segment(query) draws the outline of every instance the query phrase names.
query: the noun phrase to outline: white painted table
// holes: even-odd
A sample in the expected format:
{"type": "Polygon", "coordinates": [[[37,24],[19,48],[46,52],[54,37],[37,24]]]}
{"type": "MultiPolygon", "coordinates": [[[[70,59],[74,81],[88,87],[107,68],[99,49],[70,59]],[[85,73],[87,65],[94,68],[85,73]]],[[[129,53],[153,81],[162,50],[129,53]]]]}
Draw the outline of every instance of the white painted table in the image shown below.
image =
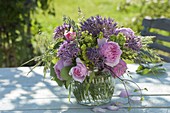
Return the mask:
{"type": "MultiPolygon", "coordinates": [[[[55,82],[50,80],[49,74],[47,74],[47,78],[43,80],[43,67],[38,67],[31,73],[28,76],[27,73],[30,69],[29,67],[19,67],[17,68],[0,68],[0,113],[10,113],[14,112],[21,113],[62,113],[92,113],[92,107],[84,106],[77,104],[73,95],[71,99],[72,103],[68,102],[68,91],[63,88],[57,86],[55,82]]],[[[132,73],[133,79],[142,89],[146,87],[149,91],[143,91],[145,99],[141,104],[132,105],[132,109],[129,113],[170,113],[170,64],[164,64],[164,66],[167,70],[167,73],[162,74],[155,76],[154,75],[150,76],[144,76],[138,75],[134,72],[138,65],[128,65],[129,69],[132,73]]],[[[112,102],[126,101],[126,99],[119,98],[118,95],[120,93],[120,89],[123,89],[122,85],[118,80],[116,83],[116,89],[112,99],[112,102]]],[[[128,112],[127,105],[116,111],[113,113],[124,113],[128,112]]],[[[113,111],[107,111],[107,113],[112,113],[113,111]]],[[[129,88],[132,89],[134,88],[129,88]]]]}

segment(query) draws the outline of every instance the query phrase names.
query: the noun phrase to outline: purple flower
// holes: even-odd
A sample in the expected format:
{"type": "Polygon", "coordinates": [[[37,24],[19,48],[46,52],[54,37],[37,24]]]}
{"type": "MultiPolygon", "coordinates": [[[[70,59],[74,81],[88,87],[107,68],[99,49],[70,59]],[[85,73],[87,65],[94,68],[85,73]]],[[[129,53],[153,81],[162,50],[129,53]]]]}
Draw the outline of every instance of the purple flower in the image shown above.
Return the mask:
{"type": "Polygon", "coordinates": [[[112,35],[115,34],[116,27],[117,23],[113,22],[115,21],[110,18],[103,18],[100,16],[93,17],[92,15],[92,17],[88,19],[82,23],[81,22],[81,27],[82,31],[87,31],[92,34],[93,37],[95,37],[99,35],[101,31],[103,33],[104,37],[104,38],[108,38],[112,35]]]}
{"type": "Polygon", "coordinates": [[[69,75],[71,75],[75,81],[81,82],[82,83],[85,79],[88,74],[88,71],[86,67],[82,62],[79,57],[78,59],[77,57],[76,61],[77,65],[71,68],[70,73],[69,71],[69,75]]]}
{"type": "Polygon", "coordinates": [[[58,26],[54,31],[54,38],[63,38],[64,36],[64,34],[66,30],[69,31],[71,27],[71,26],[65,23],[61,26],[58,26]]]}
{"type": "Polygon", "coordinates": [[[113,74],[112,76],[115,77],[119,77],[123,75],[126,71],[127,70],[127,66],[125,62],[124,61],[120,59],[119,63],[114,67],[110,70],[114,73],[113,74]],[[115,74],[115,75],[114,76],[114,74],[115,74]]]}
{"type": "Polygon", "coordinates": [[[100,39],[97,39],[98,45],[99,47],[105,43],[106,43],[108,39],[104,38],[100,39]]]}
{"type": "Polygon", "coordinates": [[[74,32],[68,31],[70,32],[65,32],[64,35],[67,41],[71,41],[75,39],[76,35],[76,32],[74,32]]]}
{"type": "Polygon", "coordinates": [[[87,50],[87,54],[86,54],[89,60],[91,61],[92,65],[95,65],[93,66],[98,67],[99,70],[102,70],[104,68],[104,64],[105,64],[103,60],[103,56],[101,54],[100,56],[99,49],[97,48],[88,48],[87,50]]]}
{"type": "Polygon", "coordinates": [[[125,37],[129,39],[130,38],[134,38],[135,36],[134,31],[132,29],[128,28],[119,28],[121,29],[116,29],[116,34],[121,33],[125,35],[125,37]]]}
{"type": "Polygon", "coordinates": [[[64,80],[61,78],[60,72],[61,73],[62,68],[66,66],[69,66],[73,63],[70,61],[61,59],[54,65],[54,69],[58,79],[60,80],[64,80]]]}
{"type": "Polygon", "coordinates": [[[64,41],[63,44],[61,44],[58,50],[57,55],[59,57],[63,59],[64,60],[73,60],[71,59],[76,58],[80,50],[78,47],[77,43],[75,42],[70,42],[64,41]]]}
{"type": "Polygon", "coordinates": [[[107,42],[100,46],[99,49],[101,55],[103,55],[104,59],[106,65],[113,67],[115,66],[119,63],[120,57],[122,53],[122,52],[119,45],[117,43],[110,41],[111,42],[107,42]]]}
{"type": "Polygon", "coordinates": [[[126,40],[125,46],[132,49],[136,51],[139,51],[142,46],[142,43],[140,37],[136,37],[138,36],[135,37],[131,39],[126,40]]]}
{"type": "Polygon", "coordinates": [[[116,29],[116,34],[121,33],[126,37],[126,41],[125,46],[132,49],[137,51],[140,50],[141,46],[142,48],[142,45],[140,37],[135,36],[135,34],[133,30],[129,28],[119,28],[121,29],[116,29]]]}

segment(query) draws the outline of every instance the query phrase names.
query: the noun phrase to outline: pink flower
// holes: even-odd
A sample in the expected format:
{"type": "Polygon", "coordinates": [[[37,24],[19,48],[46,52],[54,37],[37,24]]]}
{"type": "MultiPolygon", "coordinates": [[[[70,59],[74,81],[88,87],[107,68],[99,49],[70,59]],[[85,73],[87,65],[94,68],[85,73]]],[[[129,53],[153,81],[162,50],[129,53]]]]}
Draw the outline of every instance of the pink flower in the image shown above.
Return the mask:
{"type": "Polygon", "coordinates": [[[71,41],[75,39],[76,35],[76,32],[74,32],[68,31],[70,32],[65,32],[64,35],[67,41],[71,41]]]}
{"type": "Polygon", "coordinates": [[[60,59],[54,66],[54,69],[58,79],[60,80],[64,80],[61,78],[60,72],[61,73],[62,68],[66,66],[70,66],[72,63],[72,62],[68,60],[64,60],[60,59]]]}
{"type": "Polygon", "coordinates": [[[116,77],[119,77],[123,75],[126,71],[127,70],[127,66],[125,62],[122,60],[120,60],[120,61],[116,66],[112,68],[112,70],[115,75],[112,76],[116,77]]]}
{"type": "Polygon", "coordinates": [[[71,68],[71,69],[69,73],[73,78],[75,81],[78,81],[82,83],[85,79],[88,74],[88,71],[86,67],[82,62],[79,57],[78,59],[77,57],[76,61],[77,65],[71,68]]]}
{"type": "Polygon", "coordinates": [[[105,59],[105,64],[112,67],[116,66],[119,62],[121,54],[122,54],[122,52],[119,45],[117,43],[113,42],[109,41],[111,42],[107,42],[101,45],[99,49],[101,55],[103,55],[105,59]]]}

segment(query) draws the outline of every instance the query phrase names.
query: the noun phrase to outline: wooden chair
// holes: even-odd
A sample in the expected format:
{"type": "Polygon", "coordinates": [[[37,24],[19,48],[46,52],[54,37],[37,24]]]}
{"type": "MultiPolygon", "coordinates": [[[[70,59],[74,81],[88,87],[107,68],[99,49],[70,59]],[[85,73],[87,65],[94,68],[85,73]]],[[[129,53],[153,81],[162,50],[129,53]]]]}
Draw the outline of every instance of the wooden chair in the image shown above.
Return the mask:
{"type": "Polygon", "coordinates": [[[163,61],[168,62],[170,62],[170,19],[165,18],[151,19],[145,19],[147,18],[143,19],[142,26],[143,24],[144,28],[141,32],[141,35],[144,36],[155,36],[155,38],[153,44],[149,44],[149,47],[154,49],[159,50],[158,53],[163,60],[163,61]],[[160,32],[158,33],[150,31],[156,29],[154,30],[158,29],[162,31],[158,31],[160,32]],[[166,36],[159,33],[161,32],[162,32],[167,31],[165,32],[169,35],[166,36]]]}

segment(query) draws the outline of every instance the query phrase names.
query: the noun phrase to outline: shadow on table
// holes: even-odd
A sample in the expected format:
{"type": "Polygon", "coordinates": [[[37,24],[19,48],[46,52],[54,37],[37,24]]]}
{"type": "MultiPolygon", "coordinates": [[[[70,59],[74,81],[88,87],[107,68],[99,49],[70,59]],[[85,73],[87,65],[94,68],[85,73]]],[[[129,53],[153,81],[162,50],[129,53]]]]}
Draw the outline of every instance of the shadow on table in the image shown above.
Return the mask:
{"type": "MultiPolygon", "coordinates": [[[[29,68],[3,68],[1,69],[0,70],[0,112],[9,112],[9,113],[17,111],[21,113],[31,112],[32,113],[37,113],[48,112],[48,113],[52,112],[56,113],[67,112],[74,112],[75,108],[77,110],[75,111],[91,112],[91,107],[83,106],[76,104],[75,100],[72,97],[71,101],[74,103],[69,103],[68,100],[68,91],[63,88],[57,86],[56,82],[51,81],[49,76],[48,75],[46,79],[43,78],[43,72],[39,72],[44,69],[39,69],[37,68],[32,72],[28,75],[27,76],[27,72],[31,69],[29,68]]],[[[159,103],[163,105],[169,103],[169,102],[170,101],[165,98],[155,97],[155,100],[159,103]]],[[[148,100],[149,105],[154,105],[155,102],[149,100],[152,100],[152,97],[147,97],[149,101],[148,100]]],[[[166,81],[166,77],[161,79],[165,81],[166,82],[168,82],[169,80],[166,81]]],[[[135,79],[139,80],[139,78],[135,78],[135,79]]],[[[146,82],[149,82],[149,78],[148,81],[146,82]]],[[[143,79],[146,77],[142,78],[143,79]]]]}
{"type": "MultiPolygon", "coordinates": [[[[44,110],[60,111],[62,107],[66,112],[69,107],[70,106],[74,106],[68,102],[68,91],[63,88],[57,86],[57,84],[53,81],[51,81],[49,76],[48,75],[46,79],[44,79],[43,74],[43,72],[39,72],[44,69],[36,69],[28,75],[27,76],[27,72],[31,69],[29,68],[25,68],[21,67],[23,68],[1,68],[0,71],[0,112],[4,111],[8,112],[17,111],[24,112],[24,113],[31,110],[32,112],[34,111],[36,112],[44,110]]],[[[76,107],[78,106],[80,105],[76,105],[76,107]]]]}

